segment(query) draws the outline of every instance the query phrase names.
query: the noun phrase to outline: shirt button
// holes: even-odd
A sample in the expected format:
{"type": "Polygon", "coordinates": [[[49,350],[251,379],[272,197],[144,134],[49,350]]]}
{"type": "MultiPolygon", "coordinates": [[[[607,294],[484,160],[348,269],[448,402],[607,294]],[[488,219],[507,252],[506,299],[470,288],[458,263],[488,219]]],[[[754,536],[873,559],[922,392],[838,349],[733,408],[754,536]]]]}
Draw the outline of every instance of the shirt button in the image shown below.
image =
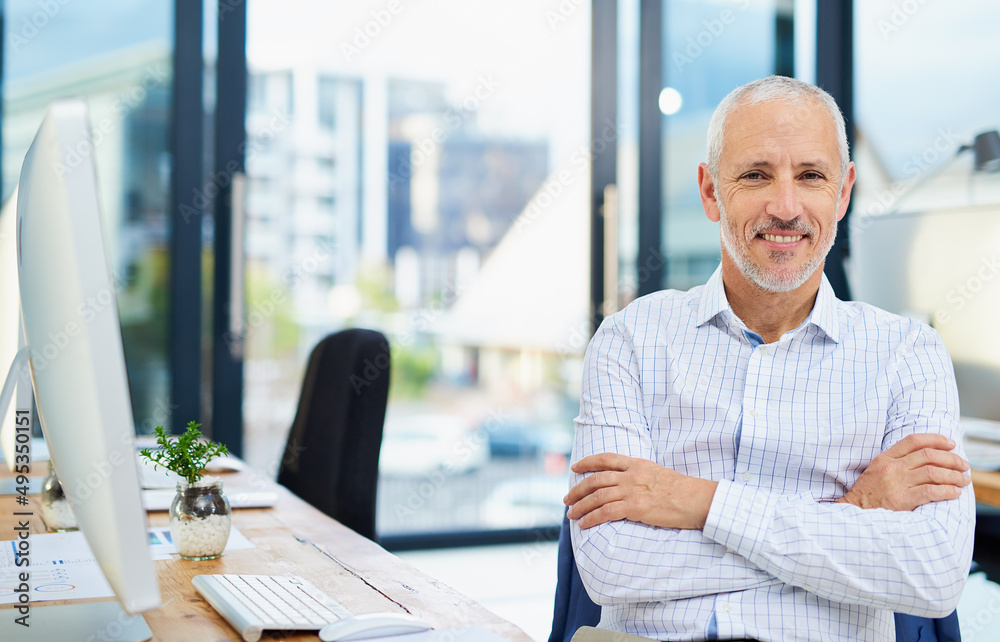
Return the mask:
{"type": "Polygon", "coordinates": [[[742,475],[742,479],[745,481],[750,481],[752,477],[752,475],[750,471],[745,471],[742,475]]]}
{"type": "Polygon", "coordinates": [[[724,610],[727,614],[728,613],[732,611],[732,605],[731,603],[727,601],[722,604],[723,612],[724,610]]]}
{"type": "Polygon", "coordinates": [[[761,345],[758,349],[761,355],[768,355],[768,349],[766,345],[761,345]]]}
{"type": "Polygon", "coordinates": [[[753,418],[756,418],[758,415],[757,411],[753,409],[751,409],[748,414],[753,418]]]}

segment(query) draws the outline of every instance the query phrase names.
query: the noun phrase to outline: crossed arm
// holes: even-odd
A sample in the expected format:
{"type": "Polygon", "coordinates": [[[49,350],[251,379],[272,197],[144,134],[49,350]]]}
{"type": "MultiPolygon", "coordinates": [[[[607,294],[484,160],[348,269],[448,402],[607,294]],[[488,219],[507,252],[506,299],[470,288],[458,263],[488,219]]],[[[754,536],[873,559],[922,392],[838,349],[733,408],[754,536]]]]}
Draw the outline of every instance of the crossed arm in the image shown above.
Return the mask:
{"type": "MultiPolygon", "coordinates": [[[[572,466],[573,472],[580,474],[592,473],[574,486],[563,500],[570,507],[567,515],[585,530],[610,521],[627,520],[653,526],[685,530],[704,528],[718,482],[685,475],[641,458],[633,458],[613,453],[603,453],[582,458],[572,466]]],[[[969,465],[964,459],[949,451],[955,447],[954,441],[936,433],[920,433],[909,435],[875,458],[855,484],[838,502],[849,503],[863,509],[882,508],[897,511],[911,511],[920,506],[933,502],[958,498],[971,479],[968,475],[969,465]]]]}
{"type": "MultiPolygon", "coordinates": [[[[647,551],[640,563],[644,566],[659,565],[667,582],[622,585],[597,565],[592,580],[602,587],[596,600],[604,604],[637,601],[673,600],[781,583],[798,586],[829,600],[936,617],[952,612],[969,566],[962,535],[949,532],[950,519],[935,513],[916,514],[936,501],[956,498],[969,483],[967,462],[948,450],[955,444],[943,435],[920,433],[907,436],[875,458],[837,507],[798,497],[786,497],[729,483],[721,503],[729,509],[716,509],[714,521],[709,517],[720,483],[684,475],[648,460],[609,453],[588,456],[573,464],[576,474],[593,473],[574,486],[564,500],[570,505],[569,515],[585,533],[607,527],[628,540],[638,536],[642,527],[657,526],[667,547],[647,551]],[[715,546],[743,558],[744,563],[721,574],[719,567],[699,558],[700,570],[691,569],[692,559],[670,551],[710,550],[690,547],[715,546]],[[871,573],[875,568],[895,569],[894,578],[871,573]],[[887,590],[912,581],[916,582],[909,591],[887,590]],[[802,541],[813,541],[814,550],[802,550],[802,541]],[[885,507],[892,512],[860,509],[885,507]],[[914,579],[935,576],[934,582],[914,579]],[[850,532],[850,546],[843,538],[850,532]]],[[[617,546],[606,530],[596,536],[584,535],[592,554],[613,554],[617,546]]],[[[965,511],[966,503],[960,503],[948,511],[965,511]]]]}

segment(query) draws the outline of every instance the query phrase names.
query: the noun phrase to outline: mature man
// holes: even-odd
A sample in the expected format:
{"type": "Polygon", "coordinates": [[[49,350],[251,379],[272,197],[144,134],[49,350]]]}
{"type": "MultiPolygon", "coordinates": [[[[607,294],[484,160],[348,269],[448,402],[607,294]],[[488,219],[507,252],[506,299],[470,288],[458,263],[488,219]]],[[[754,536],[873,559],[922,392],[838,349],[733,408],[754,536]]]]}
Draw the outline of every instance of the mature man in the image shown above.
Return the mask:
{"type": "Polygon", "coordinates": [[[687,292],[663,291],[640,299],[604,321],[588,348],[574,454],[574,486],[567,497],[577,563],[591,598],[603,605],[601,627],[662,640],[893,640],[893,611],[940,618],[955,609],[970,566],[975,507],[960,447],[957,392],[951,362],[937,334],[924,324],[867,305],[838,301],[821,270],[847,206],[856,174],[848,154],[843,118],[831,97],[812,85],[777,76],[738,87],[719,105],[709,127],[708,162],[698,166],[700,193],[707,218],[721,224],[722,264],[708,282],[687,292]]]}

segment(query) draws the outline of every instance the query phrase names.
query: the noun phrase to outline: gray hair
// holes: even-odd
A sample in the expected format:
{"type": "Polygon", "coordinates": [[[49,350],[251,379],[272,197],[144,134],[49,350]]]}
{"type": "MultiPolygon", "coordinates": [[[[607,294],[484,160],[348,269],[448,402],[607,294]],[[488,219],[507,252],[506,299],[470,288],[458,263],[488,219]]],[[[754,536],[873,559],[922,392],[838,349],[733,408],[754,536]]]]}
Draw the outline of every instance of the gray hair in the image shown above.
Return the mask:
{"type": "Polygon", "coordinates": [[[709,124],[707,140],[707,163],[713,182],[718,182],[719,167],[723,149],[723,140],[729,114],[737,107],[771,101],[780,101],[792,104],[798,104],[811,100],[819,101],[826,108],[833,120],[837,132],[842,178],[846,175],[849,159],[849,152],[844,117],[831,95],[819,87],[793,78],[772,75],[738,87],[729,93],[718,105],[709,124]]]}

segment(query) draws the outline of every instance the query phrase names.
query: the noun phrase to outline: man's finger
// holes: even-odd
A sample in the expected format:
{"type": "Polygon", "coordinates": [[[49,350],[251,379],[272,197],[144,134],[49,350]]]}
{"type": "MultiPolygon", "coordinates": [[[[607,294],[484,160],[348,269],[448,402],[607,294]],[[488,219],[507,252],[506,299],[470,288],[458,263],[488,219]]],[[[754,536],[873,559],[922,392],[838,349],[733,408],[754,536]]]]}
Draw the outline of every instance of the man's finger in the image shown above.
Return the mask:
{"type": "Polygon", "coordinates": [[[932,484],[923,485],[915,487],[908,495],[912,504],[908,511],[923,505],[939,501],[956,499],[962,495],[962,489],[956,486],[932,484]]]}
{"type": "Polygon", "coordinates": [[[920,467],[916,472],[915,485],[923,485],[927,484],[944,485],[963,487],[971,483],[971,477],[967,476],[962,472],[931,465],[920,467]]]}
{"type": "Polygon", "coordinates": [[[627,469],[632,458],[615,453],[602,453],[585,457],[574,463],[571,467],[573,472],[580,474],[599,471],[610,470],[623,471],[627,469]]]}
{"type": "Polygon", "coordinates": [[[579,519],[592,512],[599,509],[603,506],[613,503],[622,501],[624,498],[624,492],[621,487],[613,486],[615,487],[601,488],[585,496],[570,506],[568,513],[569,519],[579,519]]]}
{"type": "Polygon", "coordinates": [[[600,471],[582,480],[573,486],[563,500],[564,504],[568,505],[572,505],[601,488],[612,486],[616,484],[616,479],[617,471],[600,471]]]}
{"type": "Polygon", "coordinates": [[[930,465],[931,466],[963,472],[970,469],[968,462],[954,453],[933,448],[924,448],[913,452],[906,456],[907,462],[914,468],[930,465]]]}
{"type": "Polygon", "coordinates": [[[624,502],[619,501],[606,504],[588,513],[578,520],[578,526],[584,530],[604,523],[626,519],[626,507],[624,502]]]}
{"type": "Polygon", "coordinates": [[[905,437],[884,452],[893,457],[902,457],[926,448],[948,451],[952,450],[956,444],[952,439],[936,433],[915,433],[905,437]]]}

